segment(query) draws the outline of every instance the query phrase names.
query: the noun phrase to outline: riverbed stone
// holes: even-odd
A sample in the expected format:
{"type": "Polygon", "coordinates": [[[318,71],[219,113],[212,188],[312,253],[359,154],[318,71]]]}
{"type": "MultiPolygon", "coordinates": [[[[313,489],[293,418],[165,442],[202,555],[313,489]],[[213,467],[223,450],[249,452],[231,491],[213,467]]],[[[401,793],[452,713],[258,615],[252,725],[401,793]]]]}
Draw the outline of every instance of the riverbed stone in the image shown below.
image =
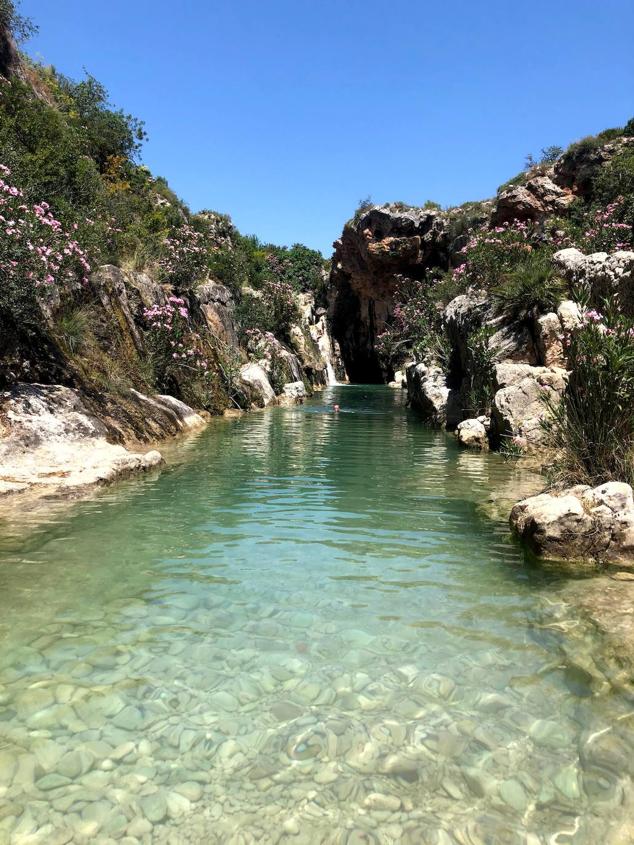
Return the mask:
{"type": "Polygon", "coordinates": [[[531,497],[516,504],[511,511],[510,522],[513,529],[540,557],[559,560],[592,561],[599,559],[634,566],[634,495],[630,485],[618,482],[610,482],[594,488],[584,485],[531,497]]]}
{"type": "Polygon", "coordinates": [[[140,799],[139,803],[146,819],[153,824],[157,824],[164,820],[168,813],[167,799],[165,795],[162,791],[158,791],[140,799]]]}

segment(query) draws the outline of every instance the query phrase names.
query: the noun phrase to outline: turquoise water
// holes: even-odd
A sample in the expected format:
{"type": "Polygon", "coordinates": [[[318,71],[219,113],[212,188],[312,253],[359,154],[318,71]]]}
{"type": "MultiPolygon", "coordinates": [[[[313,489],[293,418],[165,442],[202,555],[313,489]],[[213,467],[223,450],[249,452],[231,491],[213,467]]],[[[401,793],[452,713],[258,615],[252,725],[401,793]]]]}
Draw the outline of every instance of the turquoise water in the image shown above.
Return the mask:
{"type": "Polygon", "coordinates": [[[447,435],[424,428],[396,390],[335,386],[298,408],[276,409],[212,423],[205,432],[174,448],[164,472],[122,483],[70,508],[51,505],[46,517],[18,530],[6,524],[0,542],[0,843],[279,843],[425,843],[436,845],[604,843],[622,818],[634,767],[631,702],[610,688],[600,667],[600,642],[565,603],[561,576],[529,565],[503,524],[483,518],[478,508],[491,490],[507,487],[513,468],[498,457],[461,452],[447,435]]]}

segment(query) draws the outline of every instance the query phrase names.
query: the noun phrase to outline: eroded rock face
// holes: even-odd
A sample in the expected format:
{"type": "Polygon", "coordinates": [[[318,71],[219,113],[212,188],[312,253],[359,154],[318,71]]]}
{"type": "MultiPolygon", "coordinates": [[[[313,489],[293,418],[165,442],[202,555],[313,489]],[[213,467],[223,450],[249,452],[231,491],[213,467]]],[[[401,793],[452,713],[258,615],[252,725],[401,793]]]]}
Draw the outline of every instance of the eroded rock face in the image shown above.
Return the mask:
{"type": "Polygon", "coordinates": [[[413,363],[407,367],[406,374],[408,394],[411,405],[419,411],[425,420],[432,425],[445,427],[446,426],[455,427],[461,419],[461,413],[458,398],[448,387],[446,375],[439,366],[413,363]]]}
{"type": "Polygon", "coordinates": [[[542,425],[548,414],[548,408],[544,400],[545,396],[555,403],[560,399],[565,389],[567,374],[566,370],[556,367],[536,367],[526,364],[501,363],[495,367],[496,392],[493,399],[491,429],[492,442],[497,446],[506,438],[516,438],[516,442],[524,448],[539,446],[545,442],[546,433],[542,425]]]}
{"type": "Polygon", "coordinates": [[[592,304],[600,309],[604,301],[618,294],[620,307],[627,315],[634,316],[634,251],[625,250],[617,251],[610,255],[604,252],[599,252],[586,255],[576,248],[568,248],[557,252],[554,256],[555,265],[570,283],[583,283],[590,292],[592,304]]]}
{"type": "Polygon", "coordinates": [[[512,528],[531,548],[539,556],[547,559],[588,561],[603,560],[634,566],[634,498],[631,486],[620,482],[610,482],[594,488],[582,485],[557,493],[545,493],[525,499],[514,506],[510,518],[512,528]]]}
{"type": "Polygon", "coordinates": [[[242,367],[240,371],[240,381],[248,397],[252,407],[265,407],[275,403],[275,393],[270,383],[266,372],[258,363],[250,362],[242,367]]]}
{"type": "Polygon", "coordinates": [[[600,168],[607,164],[627,146],[634,143],[634,139],[626,137],[616,139],[599,147],[591,144],[583,144],[575,145],[562,156],[554,165],[554,181],[563,188],[569,188],[577,195],[584,197],[590,196],[593,180],[600,168]]]}
{"type": "Polygon", "coordinates": [[[304,383],[300,381],[284,384],[283,391],[278,401],[280,405],[288,407],[290,406],[302,404],[305,400],[307,396],[306,389],[304,383]]]}
{"type": "Polygon", "coordinates": [[[517,220],[524,221],[537,221],[548,215],[564,213],[574,199],[574,195],[571,190],[558,185],[547,175],[540,175],[528,180],[525,185],[511,186],[498,197],[491,219],[494,225],[499,225],[517,220]]]}
{"type": "Polygon", "coordinates": [[[341,239],[335,242],[331,280],[333,295],[330,307],[333,335],[339,344],[347,373],[352,381],[381,382],[384,375],[375,350],[375,341],[393,314],[394,296],[400,275],[419,279],[427,266],[445,266],[447,247],[447,221],[439,212],[420,209],[404,209],[394,204],[367,209],[345,225],[341,239]]]}
{"type": "Polygon", "coordinates": [[[212,281],[199,286],[196,290],[195,294],[208,327],[214,336],[218,337],[223,342],[235,348],[238,348],[238,338],[235,326],[235,304],[231,292],[226,286],[212,281]]]}
{"type": "MultiPolygon", "coordinates": [[[[93,413],[77,390],[57,385],[19,384],[0,395],[0,494],[18,493],[31,489],[52,493],[76,494],[87,488],[108,483],[123,475],[157,466],[163,459],[155,449],[145,453],[131,452],[122,445],[110,442],[111,432],[106,424],[93,413]]],[[[168,418],[179,430],[192,429],[204,426],[204,420],[190,408],[172,397],[165,396],[149,397],[134,393],[134,400],[142,406],[142,412],[157,419],[168,418]]]]}

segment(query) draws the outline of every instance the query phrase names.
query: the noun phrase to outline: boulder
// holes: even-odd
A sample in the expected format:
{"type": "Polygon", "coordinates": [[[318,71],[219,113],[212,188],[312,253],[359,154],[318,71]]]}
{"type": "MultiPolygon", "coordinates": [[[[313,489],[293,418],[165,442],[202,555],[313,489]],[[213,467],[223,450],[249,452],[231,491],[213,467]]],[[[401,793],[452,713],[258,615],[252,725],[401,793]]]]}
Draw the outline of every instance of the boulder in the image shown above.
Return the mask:
{"type": "Polygon", "coordinates": [[[557,314],[564,332],[569,333],[573,331],[581,325],[582,321],[581,313],[578,304],[570,300],[565,300],[560,303],[557,310],[557,314]]]}
{"type": "Polygon", "coordinates": [[[305,401],[307,395],[305,386],[303,382],[298,381],[296,382],[291,382],[284,385],[282,394],[279,398],[279,404],[285,406],[289,406],[301,404],[305,401]]]}
{"type": "Polygon", "coordinates": [[[248,398],[250,404],[254,407],[265,407],[275,403],[275,394],[265,371],[258,363],[250,362],[242,367],[240,371],[240,382],[248,398]]]}
{"type": "Polygon", "coordinates": [[[489,449],[489,443],[486,428],[484,422],[479,419],[468,419],[460,422],[455,432],[459,443],[466,447],[484,450],[489,449]]]}
{"type": "Polygon", "coordinates": [[[541,364],[547,367],[565,367],[566,361],[564,349],[564,333],[561,320],[557,313],[550,312],[537,318],[536,325],[537,347],[541,364]]]}
{"type": "Polygon", "coordinates": [[[455,393],[449,389],[445,373],[439,366],[413,363],[407,367],[406,374],[409,403],[421,412],[426,421],[435,426],[448,426],[455,427],[461,418],[461,411],[455,393]]]}
{"type": "Polygon", "coordinates": [[[634,251],[625,250],[617,251],[610,255],[604,251],[586,255],[576,248],[568,248],[556,252],[553,259],[556,267],[570,283],[583,283],[590,292],[591,304],[600,309],[605,299],[609,300],[618,295],[621,310],[629,316],[634,316],[634,251]]]}
{"type": "Polygon", "coordinates": [[[631,486],[620,482],[609,482],[594,488],[582,485],[556,493],[542,493],[519,502],[513,507],[510,518],[512,528],[538,556],[546,559],[587,561],[604,560],[634,567],[634,498],[631,486]]]}
{"type": "Polygon", "coordinates": [[[493,443],[497,446],[506,438],[517,438],[522,446],[534,447],[545,444],[546,435],[542,422],[547,418],[548,410],[545,398],[556,401],[562,396],[566,384],[567,372],[561,367],[535,367],[525,364],[516,364],[506,363],[495,366],[495,381],[498,388],[492,403],[492,423],[491,434],[493,443]]]}
{"type": "Polygon", "coordinates": [[[395,371],[393,379],[388,386],[394,389],[405,389],[407,385],[406,380],[406,374],[402,371],[395,371]]]}
{"type": "MultiPolygon", "coordinates": [[[[92,486],[106,484],[121,476],[155,467],[163,461],[160,453],[154,450],[143,453],[129,451],[122,444],[110,442],[113,422],[107,418],[105,408],[100,408],[105,420],[95,415],[89,404],[89,400],[76,390],[59,385],[19,384],[0,395],[0,414],[4,422],[0,434],[0,491],[6,495],[32,489],[37,493],[74,495],[92,486]]],[[[164,429],[172,425],[181,430],[205,426],[205,421],[190,408],[172,397],[164,396],[148,397],[132,392],[128,401],[139,408],[139,412],[164,429]]]]}
{"type": "Polygon", "coordinates": [[[516,185],[510,187],[497,197],[496,205],[491,218],[494,225],[501,225],[515,220],[526,221],[533,221],[538,220],[547,215],[563,213],[574,199],[573,193],[569,190],[558,185],[547,175],[537,175],[527,181],[525,185],[516,185]]]}

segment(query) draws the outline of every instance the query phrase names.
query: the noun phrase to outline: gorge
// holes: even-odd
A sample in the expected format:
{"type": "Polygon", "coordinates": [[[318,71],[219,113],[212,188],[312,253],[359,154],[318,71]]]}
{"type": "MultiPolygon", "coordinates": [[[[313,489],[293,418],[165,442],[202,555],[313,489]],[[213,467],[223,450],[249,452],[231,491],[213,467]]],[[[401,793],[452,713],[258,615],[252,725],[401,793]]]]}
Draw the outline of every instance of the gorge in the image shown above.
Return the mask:
{"type": "Polygon", "coordinates": [[[331,259],[299,243],[281,247],[241,233],[228,215],[207,209],[195,212],[139,159],[145,133],[142,122],[111,105],[105,88],[90,75],[77,82],[19,51],[15,38],[26,24],[10,0],[0,4],[0,845],[287,845],[628,845],[634,841],[634,493],[634,120],[565,148],[547,147],[491,198],[452,206],[361,202],[335,242],[331,259]]]}

